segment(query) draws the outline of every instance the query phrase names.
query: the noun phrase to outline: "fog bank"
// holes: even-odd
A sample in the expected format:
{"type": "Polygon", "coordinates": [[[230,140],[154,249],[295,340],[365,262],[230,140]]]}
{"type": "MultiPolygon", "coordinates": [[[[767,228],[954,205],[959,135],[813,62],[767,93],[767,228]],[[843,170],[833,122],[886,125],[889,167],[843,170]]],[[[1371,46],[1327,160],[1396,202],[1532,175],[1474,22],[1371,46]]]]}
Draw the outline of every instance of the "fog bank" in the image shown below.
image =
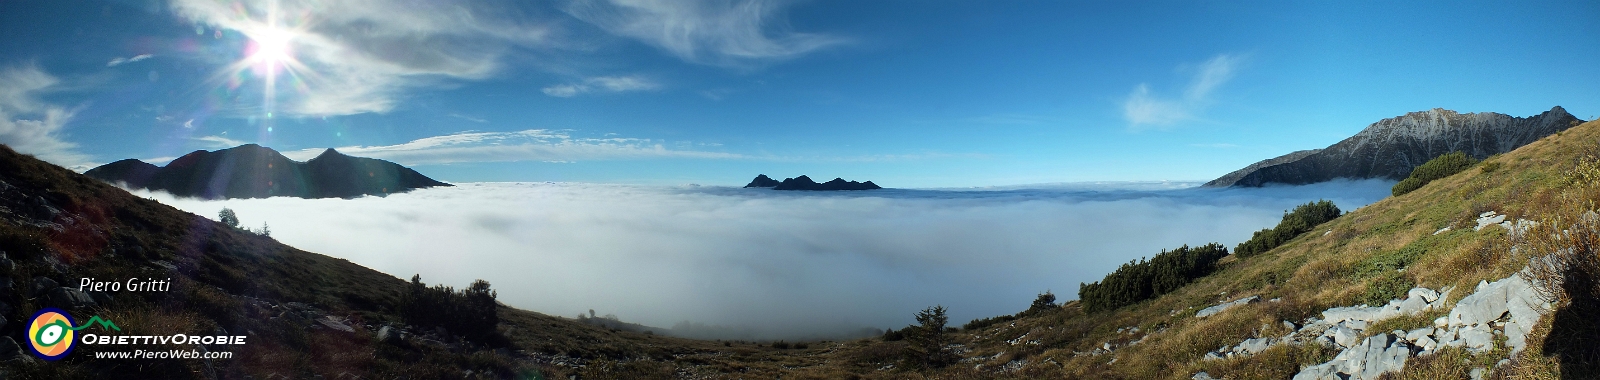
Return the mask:
{"type": "Polygon", "coordinates": [[[898,327],[911,323],[914,311],[937,304],[948,306],[952,324],[1025,310],[1037,293],[1051,289],[1063,300],[1075,299],[1078,283],[1096,281],[1123,263],[1173,247],[1219,241],[1231,248],[1254,231],[1274,225],[1286,209],[1311,200],[1330,199],[1347,211],[1386,197],[1392,182],[1372,180],[1251,189],[1168,189],[1172,184],[1063,184],[1025,188],[917,190],[891,189],[860,192],[793,192],[722,187],[663,187],[566,183],[468,183],[382,197],[310,200],[289,198],[215,201],[176,199],[164,193],[134,192],[212,219],[223,206],[234,209],[245,226],[257,228],[265,221],[277,240],[299,248],[349,260],[404,279],[419,273],[425,282],[461,287],[480,277],[490,282],[507,305],[571,318],[590,309],[651,326],[670,327],[683,322],[727,327],[759,338],[790,339],[857,332],[863,327],[898,327]]]}

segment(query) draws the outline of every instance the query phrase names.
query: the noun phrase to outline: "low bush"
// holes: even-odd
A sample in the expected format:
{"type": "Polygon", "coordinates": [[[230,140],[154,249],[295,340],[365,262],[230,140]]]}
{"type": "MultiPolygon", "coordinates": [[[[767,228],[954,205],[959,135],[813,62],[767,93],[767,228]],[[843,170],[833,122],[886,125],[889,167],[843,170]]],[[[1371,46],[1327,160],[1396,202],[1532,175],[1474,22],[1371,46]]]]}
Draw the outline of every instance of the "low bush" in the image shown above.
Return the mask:
{"type": "Polygon", "coordinates": [[[1216,268],[1216,262],[1229,254],[1222,244],[1212,243],[1204,246],[1191,248],[1186,245],[1171,251],[1164,251],[1147,261],[1132,261],[1123,265],[1100,281],[1090,284],[1080,284],[1079,296],[1085,311],[1090,312],[1114,309],[1156,297],[1178,289],[1194,280],[1212,273],[1216,268]]]}
{"type": "Polygon", "coordinates": [[[1260,230],[1254,233],[1251,239],[1241,243],[1235,248],[1234,253],[1242,257],[1247,257],[1266,252],[1312,229],[1321,224],[1334,219],[1341,215],[1342,211],[1330,201],[1324,200],[1302,204],[1291,211],[1286,211],[1279,224],[1273,228],[1260,230]]]}
{"type": "Polygon", "coordinates": [[[422,327],[442,327],[451,332],[476,340],[481,343],[496,337],[499,318],[497,312],[496,292],[490,289],[490,284],[482,280],[475,281],[466,289],[457,291],[450,287],[442,285],[428,286],[420,281],[420,275],[414,275],[401,303],[400,313],[407,323],[422,327]]]}
{"type": "Polygon", "coordinates": [[[1413,169],[1409,177],[1396,184],[1391,190],[1392,196],[1399,196],[1415,190],[1434,180],[1451,176],[1477,164],[1478,160],[1460,151],[1456,151],[1436,157],[1413,169]]]}

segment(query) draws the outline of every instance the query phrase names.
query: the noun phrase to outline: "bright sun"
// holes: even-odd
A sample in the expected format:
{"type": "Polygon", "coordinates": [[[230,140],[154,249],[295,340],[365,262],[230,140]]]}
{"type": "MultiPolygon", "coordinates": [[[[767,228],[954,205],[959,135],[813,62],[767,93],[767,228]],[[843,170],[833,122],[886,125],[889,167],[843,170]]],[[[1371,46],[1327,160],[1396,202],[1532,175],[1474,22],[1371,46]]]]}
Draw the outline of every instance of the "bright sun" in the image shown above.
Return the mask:
{"type": "Polygon", "coordinates": [[[293,34],[288,30],[272,28],[267,28],[251,36],[252,40],[252,50],[249,57],[252,62],[276,66],[292,59],[290,43],[293,34]]]}

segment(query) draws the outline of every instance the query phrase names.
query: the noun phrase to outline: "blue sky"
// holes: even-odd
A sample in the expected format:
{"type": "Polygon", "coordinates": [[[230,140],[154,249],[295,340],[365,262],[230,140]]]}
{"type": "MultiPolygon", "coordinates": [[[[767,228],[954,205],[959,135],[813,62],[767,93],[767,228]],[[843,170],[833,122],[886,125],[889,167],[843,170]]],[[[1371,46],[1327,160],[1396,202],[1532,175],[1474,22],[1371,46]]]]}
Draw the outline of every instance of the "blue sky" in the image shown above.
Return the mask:
{"type": "Polygon", "coordinates": [[[1508,4],[1308,2],[827,1],[670,1],[451,2],[392,0],[239,2],[177,1],[10,1],[0,4],[0,142],[64,166],[85,167],[131,157],[158,162],[190,152],[256,142],[303,160],[326,148],[399,162],[446,181],[569,181],[665,184],[741,185],[756,174],[871,180],[889,187],[943,187],[1110,180],[1206,180],[1267,157],[1331,144],[1380,119],[1433,108],[1530,116],[1560,105],[1582,119],[1593,119],[1600,107],[1600,2],[1519,2],[1508,4]]]}

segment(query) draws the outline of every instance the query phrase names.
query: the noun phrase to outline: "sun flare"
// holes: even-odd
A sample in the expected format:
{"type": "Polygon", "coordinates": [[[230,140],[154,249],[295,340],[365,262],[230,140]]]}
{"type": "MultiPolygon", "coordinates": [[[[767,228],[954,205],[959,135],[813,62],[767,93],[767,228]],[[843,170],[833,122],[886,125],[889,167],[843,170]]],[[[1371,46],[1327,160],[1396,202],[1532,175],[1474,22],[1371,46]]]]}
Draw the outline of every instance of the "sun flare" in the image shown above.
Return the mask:
{"type": "Polygon", "coordinates": [[[250,36],[251,40],[251,47],[249,56],[250,62],[264,64],[274,67],[293,59],[292,54],[291,41],[294,34],[288,30],[275,28],[267,28],[250,36]]]}

